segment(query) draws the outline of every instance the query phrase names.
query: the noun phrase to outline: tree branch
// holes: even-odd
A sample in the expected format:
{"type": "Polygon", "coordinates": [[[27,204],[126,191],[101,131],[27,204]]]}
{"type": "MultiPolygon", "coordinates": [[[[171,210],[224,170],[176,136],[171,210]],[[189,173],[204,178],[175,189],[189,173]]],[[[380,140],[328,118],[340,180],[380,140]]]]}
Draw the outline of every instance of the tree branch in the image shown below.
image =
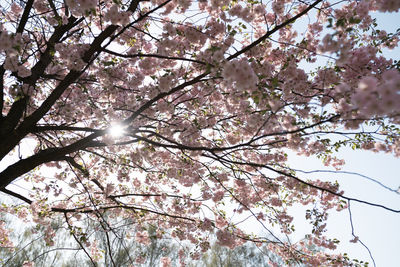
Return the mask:
{"type": "Polygon", "coordinates": [[[227,60],[231,60],[248,51],[259,44],[264,41],[277,31],[294,22],[299,18],[306,14],[313,8],[321,2],[322,2],[322,0],[318,0],[313,3],[313,4],[309,5],[306,9],[299,13],[295,16],[291,18],[276,26],[258,39],[249,45],[232,55],[227,58],[227,60]]]}
{"type": "Polygon", "coordinates": [[[175,60],[186,61],[196,63],[203,65],[206,65],[207,63],[198,60],[187,58],[170,56],[166,56],[158,54],[141,54],[143,53],[132,54],[128,55],[115,52],[107,49],[103,49],[103,51],[112,55],[124,58],[128,58],[145,57],[152,57],[162,59],[175,60]]]}
{"type": "Polygon", "coordinates": [[[358,242],[364,247],[365,247],[368,252],[371,259],[373,263],[374,267],[376,267],[376,264],[373,256],[369,248],[355,235],[353,221],[351,209],[350,202],[352,201],[348,200],[348,206],[349,218],[352,232],[352,236],[357,239],[357,243],[358,242]]]}
{"type": "Polygon", "coordinates": [[[49,131],[66,131],[91,132],[93,133],[99,131],[99,130],[87,127],[79,127],[67,126],[59,125],[61,126],[55,125],[44,125],[46,126],[38,125],[40,126],[35,126],[31,131],[31,133],[37,133],[49,131]]]}
{"type": "Polygon", "coordinates": [[[32,8],[34,1],[35,0],[28,0],[25,6],[25,8],[20,20],[16,33],[22,33],[28,20],[30,12],[32,8]]]}
{"type": "Polygon", "coordinates": [[[41,151],[36,154],[29,157],[25,159],[20,160],[12,165],[8,167],[0,173],[0,190],[3,189],[15,179],[24,174],[32,170],[36,167],[42,164],[47,162],[64,160],[64,156],[68,154],[87,147],[90,145],[93,139],[101,135],[105,131],[99,131],[88,136],[70,145],[60,148],[49,148],[41,151]]]}
{"type": "Polygon", "coordinates": [[[349,200],[357,202],[376,207],[382,208],[389,211],[396,213],[400,213],[400,210],[393,209],[380,204],[378,204],[358,199],[349,197],[343,195],[326,188],[321,187],[305,181],[289,173],[287,173],[283,171],[275,169],[265,164],[260,164],[252,162],[243,162],[231,160],[225,159],[227,158],[222,158],[215,154],[212,156],[204,154],[203,155],[203,156],[215,159],[219,161],[230,163],[230,164],[245,165],[251,166],[257,168],[264,168],[279,174],[293,179],[300,183],[316,189],[323,192],[326,192],[338,197],[349,201],[349,200]]]}
{"type": "Polygon", "coordinates": [[[0,191],[8,195],[12,196],[21,200],[27,203],[27,204],[31,204],[32,202],[31,200],[15,192],[9,190],[5,188],[1,189],[0,190],[0,191]]]}

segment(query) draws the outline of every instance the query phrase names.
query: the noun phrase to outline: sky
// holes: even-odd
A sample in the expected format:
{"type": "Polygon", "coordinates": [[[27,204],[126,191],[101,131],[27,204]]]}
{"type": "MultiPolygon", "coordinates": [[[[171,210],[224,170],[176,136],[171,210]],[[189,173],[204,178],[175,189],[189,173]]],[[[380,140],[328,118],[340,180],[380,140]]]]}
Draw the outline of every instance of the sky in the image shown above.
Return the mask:
{"type": "MultiPolygon", "coordinates": [[[[375,260],[376,266],[381,267],[385,267],[398,266],[400,249],[400,213],[394,213],[380,208],[367,206],[367,205],[353,202],[351,206],[353,221],[355,232],[363,243],[368,246],[375,260]]],[[[367,151],[353,151],[350,149],[341,150],[341,156],[345,159],[346,163],[344,170],[356,172],[366,175],[396,190],[400,188],[400,159],[388,154],[382,153],[375,153],[367,151]]],[[[400,210],[400,195],[383,188],[376,184],[363,178],[356,176],[344,175],[338,180],[347,195],[380,204],[395,209],[400,210]]],[[[384,29],[388,32],[395,32],[400,26],[400,13],[384,13],[375,14],[379,28],[384,29]]],[[[343,234],[350,237],[348,226],[349,216],[345,211],[339,216],[332,216],[329,231],[333,233],[343,234]]],[[[350,255],[367,260],[371,263],[367,250],[359,244],[348,243],[341,246],[344,251],[348,251],[350,255]]],[[[387,49],[383,51],[386,57],[390,57],[397,60],[400,60],[400,48],[392,50],[387,49]]],[[[312,164],[308,160],[306,164],[312,164]]]]}
{"type": "MultiPolygon", "coordinates": [[[[391,212],[378,207],[372,207],[365,204],[357,203],[353,201],[351,205],[352,217],[355,235],[359,236],[360,239],[370,250],[377,266],[390,267],[396,262],[398,262],[398,254],[400,251],[400,231],[397,229],[400,224],[400,214],[391,212]]],[[[379,154],[367,151],[355,151],[348,148],[341,150],[339,155],[347,162],[341,171],[355,172],[365,175],[374,179],[393,189],[397,189],[400,184],[400,160],[388,154],[380,153],[379,154]]],[[[313,178],[323,180],[338,181],[344,191],[344,195],[371,202],[384,205],[391,208],[400,210],[400,195],[390,191],[365,178],[356,175],[325,173],[304,174],[298,173],[300,177],[313,178]]],[[[370,266],[373,266],[367,249],[360,243],[355,244],[347,241],[352,240],[351,229],[348,210],[344,210],[340,212],[331,212],[327,222],[327,233],[329,237],[338,239],[342,241],[337,248],[339,252],[349,254],[350,258],[355,258],[370,262],[370,266]]],[[[319,160],[314,158],[309,158],[305,159],[294,155],[289,155],[293,168],[298,168],[307,171],[322,169],[326,170],[329,168],[317,168],[322,165],[319,160]]],[[[297,228],[301,233],[301,221],[298,219],[298,223],[294,222],[297,228]]]]}
{"type": "MultiPolygon", "coordinates": [[[[354,233],[365,246],[360,243],[349,243],[353,239],[349,211],[346,209],[340,212],[330,212],[327,223],[327,236],[341,240],[336,251],[340,253],[347,253],[351,259],[356,259],[369,262],[369,266],[374,266],[370,252],[377,267],[390,267],[399,266],[400,240],[400,213],[395,213],[381,208],[351,201],[351,210],[354,233]]],[[[346,164],[342,168],[342,173],[320,172],[309,174],[298,172],[297,175],[304,180],[311,179],[319,179],[325,181],[337,181],[346,196],[382,205],[400,211],[400,159],[390,154],[376,153],[369,151],[355,151],[350,148],[341,148],[336,156],[345,160],[346,164]],[[394,191],[391,191],[378,184],[379,182],[394,191]],[[348,173],[357,173],[365,176],[348,173]]],[[[335,169],[325,167],[318,158],[298,156],[294,153],[289,153],[288,163],[291,168],[306,171],[326,171],[335,169]]],[[[311,227],[305,220],[305,208],[299,204],[289,212],[295,216],[293,223],[296,227],[296,232],[291,237],[293,242],[299,241],[310,232],[311,227]]],[[[394,32],[400,27],[400,13],[380,13],[376,12],[371,14],[378,24],[378,29],[394,32]]],[[[400,47],[392,50],[383,49],[384,57],[400,61],[400,47]]],[[[318,66],[323,66],[326,59],[322,59],[313,64],[300,63],[300,67],[311,70],[318,66]]],[[[298,24],[299,34],[307,24],[298,24]]],[[[259,228],[260,234],[267,234],[263,229],[259,228]]]]}
{"type": "MultiPolygon", "coordinates": [[[[355,235],[369,248],[377,267],[387,267],[398,266],[400,249],[400,213],[395,213],[376,207],[372,207],[362,203],[351,202],[351,209],[355,235]]],[[[366,151],[354,151],[348,147],[340,150],[338,156],[344,159],[346,163],[341,171],[354,172],[367,176],[395,190],[399,189],[400,183],[400,159],[389,154],[366,151]]],[[[395,209],[400,210],[400,194],[391,191],[365,178],[356,175],[324,173],[304,174],[298,173],[299,177],[333,181],[337,180],[346,196],[360,199],[379,204],[395,209]]],[[[342,241],[337,248],[339,252],[346,253],[352,258],[367,261],[373,266],[368,250],[360,243],[353,244],[347,241],[353,240],[349,213],[346,209],[342,211],[329,214],[327,226],[327,235],[333,238],[337,238],[342,241]]],[[[394,32],[400,27],[400,13],[373,13],[372,16],[377,19],[378,29],[394,32]]],[[[297,156],[289,153],[290,167],[307,171],[328,169],[330,168],[321,168],[321,161],[315,158],[306,158],[297,156]]],[[[383,49],[384,56],[394,59],[400,60],[400,47],[393,50],[383,49]]],[[[301,233],[302,220],[297,220],[297,230],[301,233]]],[[[304,225],[305,230],[308,227],[304,225]]]]}

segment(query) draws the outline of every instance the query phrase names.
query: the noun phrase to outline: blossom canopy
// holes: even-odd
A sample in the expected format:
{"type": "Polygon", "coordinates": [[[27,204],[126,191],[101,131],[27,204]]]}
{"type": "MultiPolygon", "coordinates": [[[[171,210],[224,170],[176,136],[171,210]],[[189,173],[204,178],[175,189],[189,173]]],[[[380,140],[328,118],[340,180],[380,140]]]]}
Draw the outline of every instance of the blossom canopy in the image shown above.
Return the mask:
{"type": "MultiPolygon", "coordinates": [[[[1,2],[0,51],[0,159],[3,167],[0,173],[0,191],[23,202],[0,207],[0,211],[48,227],[46,239],[51,246],[54,233],[50,222],[60,215],[81,249],[94,265],[101,257],[96,243],[83,222],[98,221],[103,227],[97,230],[115,234],[119,228],[135,229],[134,239],[145,246],[150,243],[145,225],[157,225],[157,237],[168,237],[194,244],[193,260],[208,249],[214,237],[220,245],[233,248],[247,242],[264,245],[288,265],[303,264],[310,266],[350,266],[353,261],[335,251],[338,241],[325,235],[328,211],[346,209],[351,201],[377,206],[393,212],[400,212],[391,208],[349,197],[333,182],[300,178],[287,159],[289,150],[305,157],[317,156],[327,166],[339,169],[344,163],[334,152],[347,145],[354,149],[380,151],[400,157],[400,62],[384,56],[383,50],[398,47],[399,31],[391,33],[379,28],[372,16],[374,12],[399,12],[400,2],[387,0],[352,1],[294,0],[251,1],[203,0],[27,0],[1,2]],[[290,236],[295,230],[290,207],[300,204],[310,208],[305,216],[312,229],[305,239],[293,243],[290,236]],[[250,232],[239,224],[246,217],[263,229],[264,234],[250,232]],[[118,220],[130,222],[122,226],[112,223],[118,220]],[[15,190],[15,185],[26,188],[26,192],[15,190]]],[[[6,225],[0,221],[0,247],[14,247],[6,225]]],[[[171,266],[171,258],[162,258],[162,266],[171,266]]],[[[189,260],[181,257],[182,266],[189,260]]]]}

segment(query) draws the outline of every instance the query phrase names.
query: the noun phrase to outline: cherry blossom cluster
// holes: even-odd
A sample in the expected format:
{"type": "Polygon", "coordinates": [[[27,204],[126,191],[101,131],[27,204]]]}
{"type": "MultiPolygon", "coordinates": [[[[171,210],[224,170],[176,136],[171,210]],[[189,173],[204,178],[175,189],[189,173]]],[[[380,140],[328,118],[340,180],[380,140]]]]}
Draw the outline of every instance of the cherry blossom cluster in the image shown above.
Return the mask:
{"type": "Polygon", "coordinates": [[[399,111],[400,95],[400,73],[396,70],[388,70],[383,73],[380,82],[376,77],[367,76],[362,78],[359,83],[355,93],[352,97],[352,103],[358,110],[362,116],[379,116],[393,113],[399,111]]]}
{"type": "Polygon", "coordinates": [[[89,46],[85,44],[81,45],[63,44],[56,44],[55,46],[55,50],[59,53],[60,57],[60,59],[65,66],[70,69],[77,70],[82,70],[86,65],[82,58],[85,52],[89,47],[89,46]]]}
{"type": "Polygon", "coordinates": [[[4,248],[10,248],[14,247],[14,245],[12,241],[11,241],[9,237],[10,229],[5,228],[6,224],[4,221],[0,221],[0,246],[4,248]]]}
{"type": "Polygon", "coordinates": [[[400,4],[398,1],[392,0],[376,0],[376,4],[377,4],[379,10],[383,12],[395,12],[399,10],[400,8],[400,4]]]}
{"type": "MultiPolygon", "coordinates": [[[[98,1],[96,0],[66,0],[66,3],[69,8],[77,15],[85,15],[90,12],[90,11],[95,9],[98,3],[98,1]]],[[[36,5],[40,5],[39,4],[47,6],[47,2],[46,4],[45,1],[40,0],[42,1],[34,1],[39,3],[36,5]]],[[[45,8],[42,8],[42,12],[43,10],[45,8]]],[[[38,10],[39,12],[41,11],[39,10],[38,10]]]]}
{"type": "Polygon", "coordinates": [[[241,59],[239,60],[232,60],[225,63],[223,68],[222,75],[225,81],[234,86],[239,90],[252,89],[257,86],[258,78],[248,61],[245,59],[241,59]]]}
{"type": "Polygon", "coordinates": [[[115,25],[125,25],[129,23],[130,21],[131,12],[124,12],[119,9],[118,5],[113,5],[108,11],[105,15],[105,19],[115,25]]]}
{"type": "Polygon", "coordinates": [[[12,35],[7,32],[7,31],[2,24],[1,26],[2,26],[0,30],[0,51],[10,51],[13,49],[14,43],[14,39],[12,35]]]}
{"type": "Polygon", "coordinates": [[[239,240],[231,233],[230,233],[228,229],[223,229],[225,230],[218,230],[216,234],[218,242],[221,246],[226,246],[230,248],[234,248],[238,245],[235,243],[239,240]]]}

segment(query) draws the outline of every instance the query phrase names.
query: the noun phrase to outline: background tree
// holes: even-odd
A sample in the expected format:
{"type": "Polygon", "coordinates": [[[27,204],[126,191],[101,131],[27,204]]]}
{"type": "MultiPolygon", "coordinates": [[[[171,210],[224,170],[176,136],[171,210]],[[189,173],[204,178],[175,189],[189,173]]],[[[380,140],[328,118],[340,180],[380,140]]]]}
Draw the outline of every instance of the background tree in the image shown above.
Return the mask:
{"type": "Polygon", "coordinates": [[[57,235],[54,239],[50,240],[45,238],[47,229],[39,225],[33,225],[31,224],[9,216],[1,216],[1,220],[7,228],[11,230],[9,237],[14,244],[12,250],[4,247],[0,247],[0,266],[20,267],[25,263],[34,262],[36,266],[62,266],[61,263],[65,262],[69,255],[71,258],[81,249],[76,247],[71,238],[64,238],[70,234],[62,226],[62,221],[53,221],[51,225],[52,228],[57,235]]]}
{"type": "MultiPolygon", "coordinates": [[[[55,237],[62,237],[63,239],[56,238],[51,245],[47,244],[43,238],[47,229],[39,226],[31,227],[24,225],[24,227],[18,227],[25,232],[19,234],[16,228],[12,235],[12,240],[19,240],[13,251],[5,249],[0,249],[1,258],[0,263],[3,266],[22,266],[27,262],[33,262],[35,267],[53,266],[70,267],[77,267],[91,264],[82,250],[74,241],[73,238],[65,238],[66,233],[59,234],[55,237]]],[[[189,257],[190,244],[186,243],[179,246],[171,239],[158,239],[156,227],[151,226],[147,228],[147,235],[148,239],[138,243],[138,239],[130,238],[122,248],[120,240],[107,241],[106,233],[96,230],[94,234],[99,250],[97,266],[110,266],[114,263],[118,267],[131,266],[133,261],[136,266],[156,267],[160,266],[161,258],[169,258],[174,266],[178,266],[181,256],[189,257]],[[112,258],[109,256],[110,250],[112,254],[112,258]],[[112,248],[108,247],[111,242],[112,248]]],[[[187,266],[223,267],[236,266],[234,267],[251,266],[271,266],[267,263],[269,258],[276,256],[268,252],[265,246],[258,247],[249,245],[242,245],[232,250],[214,243],[207,252],[202,254],[198,260],[189,262],[187,266]]],[[[4,218],[3,221],[7,223],[7,227],[11,227],[11,225],[17,223],[18,219],[4,218]]],[[[61,223],[54,222],[52,227],[58,231],[63,231],[61,223]]],[[[133,236],[135,236],[136,231],[132,230],[128,232],[133,236]]],[[[124,238],[128,238],[127,234],[124,238]]]]}
{"type": "MultiPolygon", "coordinates": [[[[196,244],[192,257],[197,258],[210,247],[210,240],[215,232],[219,244],[232,249],[248,241],[266,245],[287,264],[328,265],[351,265],[347,258],[334,252],[337,241],[324,235],[329,210],[349,208],[352,201],[375,206],[394,212],[400,211],[385,206],[346,196],[337,183],[300,179],[288,163],[287,151],[291,150],[303,156],[318,156],[328,165],[338,168],[344,163],[333,154],[341,147],[387,152],[400,156],[399,128],[400,78],[398,63],[384,57],[380,49],[397,47],[399,34],[379,30],[370,15],[371,11],[396,12],[400,6],[398,1],[385,0],[330,2],[321,0],[225,1],[155,0],[148,1],[46,0],[2,1],[0,47],[2,62],[0,69],[1,85],[0,110],[0,160],[5,166],[0,175],[0,191],[23,201],[25,205],[4,205],[0,211],[30,218],[47,229],[45,238],[50,240],[55,233],[50,224],[59,214],[63,217],[64,225],[94,266],[97,260],[96,242],[88,226],[97,221],[109,242],[122,226],[110,222],[130,220],[139,231],[149,224],[157,226],[160,236],[167,234],[178,240],[196,244]],[[295,229],[288,208],[299,203],[310,207],[305,217],[312,223],[311,244],[328,249],[315,254],[303,240],[292,244],[289,236],[295,229]],[[248,216],[268,234],[259,236],[238,226],[242,219],[248,216]],[[13,184],[28,188],[28,192],[11,189],[13,184]]],[[[9,231],[0,223],[0,241],[2,246],[13,246],[7,236],[9,231]]]]}

